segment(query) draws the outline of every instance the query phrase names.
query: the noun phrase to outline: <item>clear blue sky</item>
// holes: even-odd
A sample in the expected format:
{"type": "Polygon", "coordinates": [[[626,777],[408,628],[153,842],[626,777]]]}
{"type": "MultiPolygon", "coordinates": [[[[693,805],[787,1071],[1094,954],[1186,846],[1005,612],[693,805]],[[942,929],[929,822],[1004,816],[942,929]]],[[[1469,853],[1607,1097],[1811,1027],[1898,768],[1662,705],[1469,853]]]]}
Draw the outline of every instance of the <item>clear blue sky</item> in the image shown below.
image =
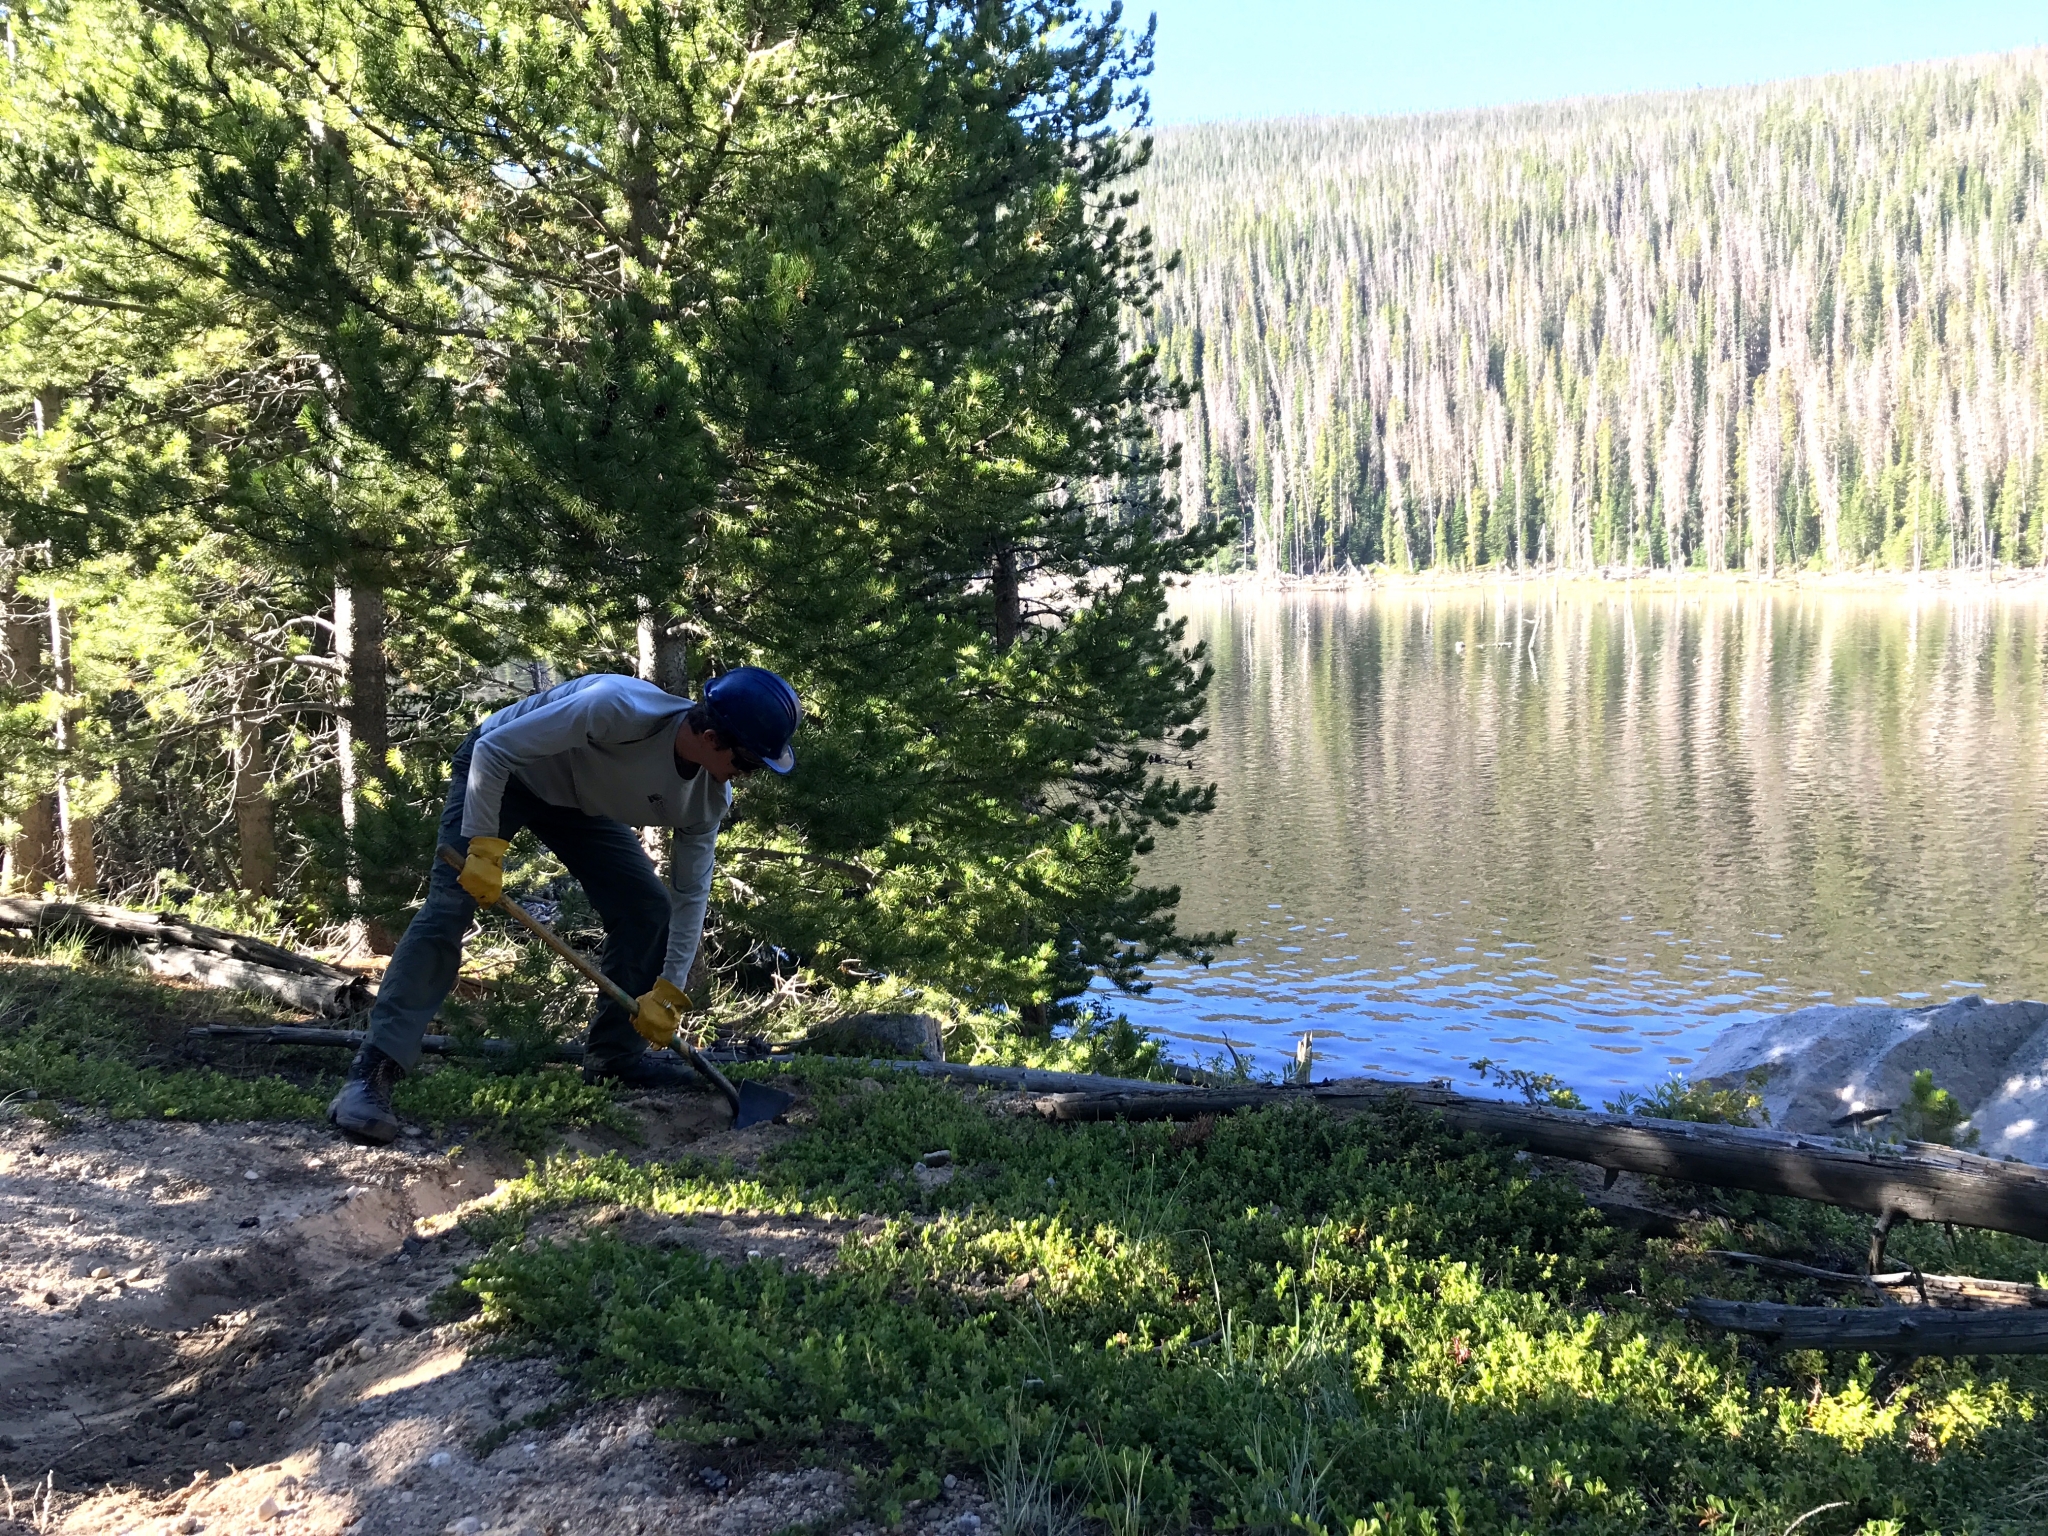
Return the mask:
{"type": "Polygon", "coordinates": [[[1154,11],[1159,23],[1157,66],[1151,81],[1155,121],[1163,125],[1220,119],[1308,114],[1401,113],[1763,81],[2048,43],[2048,0],[1692,0],[1521,0],[1126,0],[1126,15],[1139,26],[1154,11]]]}

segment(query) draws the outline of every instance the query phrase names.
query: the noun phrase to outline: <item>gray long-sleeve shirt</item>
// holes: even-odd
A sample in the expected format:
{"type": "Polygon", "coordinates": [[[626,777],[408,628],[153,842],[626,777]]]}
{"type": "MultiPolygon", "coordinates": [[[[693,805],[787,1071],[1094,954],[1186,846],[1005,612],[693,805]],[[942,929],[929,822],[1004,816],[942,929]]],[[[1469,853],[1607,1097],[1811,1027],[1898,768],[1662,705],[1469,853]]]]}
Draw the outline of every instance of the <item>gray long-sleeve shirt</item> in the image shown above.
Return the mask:
{"type": "Polygon", "coordinates": [[[686,780],[679,769],[672,745],[691,703],[645,681],[621,675],[596,674],[564,682],[496,712],[483,720],[471,759],[462,826],[465,837],[497,835],[506,783],[513,776],[543,801],[636,826],[664,826],[676,829],[674,865],[670,873],[671,917],[664,977],[684,987],[699,944],[710,891],[717,830],[731,802],[731,789],[701,769],[686,780]]]}

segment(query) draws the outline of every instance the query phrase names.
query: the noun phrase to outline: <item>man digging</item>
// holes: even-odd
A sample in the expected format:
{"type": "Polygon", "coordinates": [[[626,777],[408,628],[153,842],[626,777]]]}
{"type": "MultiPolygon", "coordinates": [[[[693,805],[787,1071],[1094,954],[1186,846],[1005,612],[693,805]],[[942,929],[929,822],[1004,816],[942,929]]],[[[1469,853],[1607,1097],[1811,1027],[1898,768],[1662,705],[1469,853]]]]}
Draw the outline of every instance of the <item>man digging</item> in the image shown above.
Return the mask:
{"type": "Polygon", "coordinates": [[[698,948],[710,890],[716,834],[731,800],[730,779],[763,768],[786,774],[795,766],[790,741],[800,719],[799,697],[783,677],[760,667],[740,667],[714,677],[696,703],[629,676],[584,676],[542,691],[485,718],[454,753],[439,840],[468,854],[460,873],[436,859],[425,904],[403,934],[379,988],[367,1038],[329,1110],[329,1121],[353,1141],[388,1144],[401,1128],[392,1108],[392,1088],[419,1063],[423,1034],[457,979],[463,940],[478,909],[500,899],[505,851],[521,827],[531,829],[583,886],[605,925],[601,969],[639,1000],[636,1016],[609,999],[602,1001],[588,1033],[585,1074],[639,1088],[670,1088],[695,1080],[675,1054],[648,1048],[668,1044],[689,1001],[682,989],[698,948]],[[663,826],[676,829],[677,881],[669,888],[630,827],[663,826]]]}

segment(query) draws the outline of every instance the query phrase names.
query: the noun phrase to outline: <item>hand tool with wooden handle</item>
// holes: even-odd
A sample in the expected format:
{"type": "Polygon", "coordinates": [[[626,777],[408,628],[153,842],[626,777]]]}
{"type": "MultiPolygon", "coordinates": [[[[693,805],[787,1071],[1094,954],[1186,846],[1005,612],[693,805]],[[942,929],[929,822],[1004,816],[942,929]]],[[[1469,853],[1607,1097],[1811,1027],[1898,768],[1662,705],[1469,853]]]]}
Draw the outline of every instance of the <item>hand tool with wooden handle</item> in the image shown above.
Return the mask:
{"type": "MultiPolygon", "coordinates": [[[[778,1119],[794,1101],[794,1094],[750,1081],[736,1086],[677,1030],[670,1045],[722,1094],[734,1111],[736,1129],[778,1119]]],[[[528,930],[632,1016],[638,1015],[639,1001],[561,939],[551,929],[508,896],[502,895],[495,905],[528,930]]],[[[437,851],[442,861],[459,871],[465,862],[462,853],[444,844],[437,851]]]]}

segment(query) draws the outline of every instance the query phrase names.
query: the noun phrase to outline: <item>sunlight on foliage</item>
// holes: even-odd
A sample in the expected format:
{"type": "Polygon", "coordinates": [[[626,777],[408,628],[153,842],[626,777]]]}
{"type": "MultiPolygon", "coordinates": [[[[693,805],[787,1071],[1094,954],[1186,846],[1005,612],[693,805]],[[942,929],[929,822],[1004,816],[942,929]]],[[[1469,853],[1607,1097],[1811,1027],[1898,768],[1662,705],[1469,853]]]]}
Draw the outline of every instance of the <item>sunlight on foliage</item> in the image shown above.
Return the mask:
{"type": "Polygon", "coordinates": [[[1941,1509],[1976,1511],[1910,1529],[2010,1530],[1995,1490],[2033,1464],[2033,1424],[2048,1378],[2036,1362],[1914,1362],[1880,1388],[1867,1364],[1750,1356],[1720,1337],[1694,1336],[1648,1293],[1689,1284],[1663,1244],[1642,1249],[1604,1227],[1569,1186],[1533,1176],[1506,1151],[1448,1133],[1427,1115],[1395,1109],[1342,1121],[1300,1109],[1231,1117],[1191,1145],[1163,1125],[1063,1127],[988,1114],[971,1099],[919,1080],[864,1089],[857,1074],[820,1067],[806,1073],[818,1119],[746,1173],[703,1161],[635,1168],[622,1159],[557,1158],[510,1191],[463,1286],[504,1340],[557,1353],[595,1393],[678,1392],[690,1406],[671,1428],[685,1438],[829,1447],[880,1460],[903,1497],[928,1492],[947,1468],[991,1476],[1021,1529],[1050,1530],[1069,1505],[1119,1530],[1411,1531],[1692,1531],[1729,1520],[1758,1531],[1835,1498],[1876,1520],[1941,1509]],[[692,1214],[885,1215],[883,1223],[846,1234],[830,1272],[796,1272],[764,1259],[729,1268],[677,1240],[527,1239],[532,1214],[579,1203],[678,1218],[692,1214]],[[935,1145],[952,1149],[957,1177],[941,1189],[908,1177],[912,1164],[935,1145]]]}
{"type": "Polygon", "coordinates": [[[1645,1094],[1629,1090],[1603,1105],[1608,1112],[1665,1119],[1750,1127],[1768,1126],[1771,1120],[1760,1093],[1768,1079],[1768,1069],[1758,1068],[1747,1074],[1741,1087],[1723,1088],[1693,1084],[1676,1074],[1645,1094]]]}

